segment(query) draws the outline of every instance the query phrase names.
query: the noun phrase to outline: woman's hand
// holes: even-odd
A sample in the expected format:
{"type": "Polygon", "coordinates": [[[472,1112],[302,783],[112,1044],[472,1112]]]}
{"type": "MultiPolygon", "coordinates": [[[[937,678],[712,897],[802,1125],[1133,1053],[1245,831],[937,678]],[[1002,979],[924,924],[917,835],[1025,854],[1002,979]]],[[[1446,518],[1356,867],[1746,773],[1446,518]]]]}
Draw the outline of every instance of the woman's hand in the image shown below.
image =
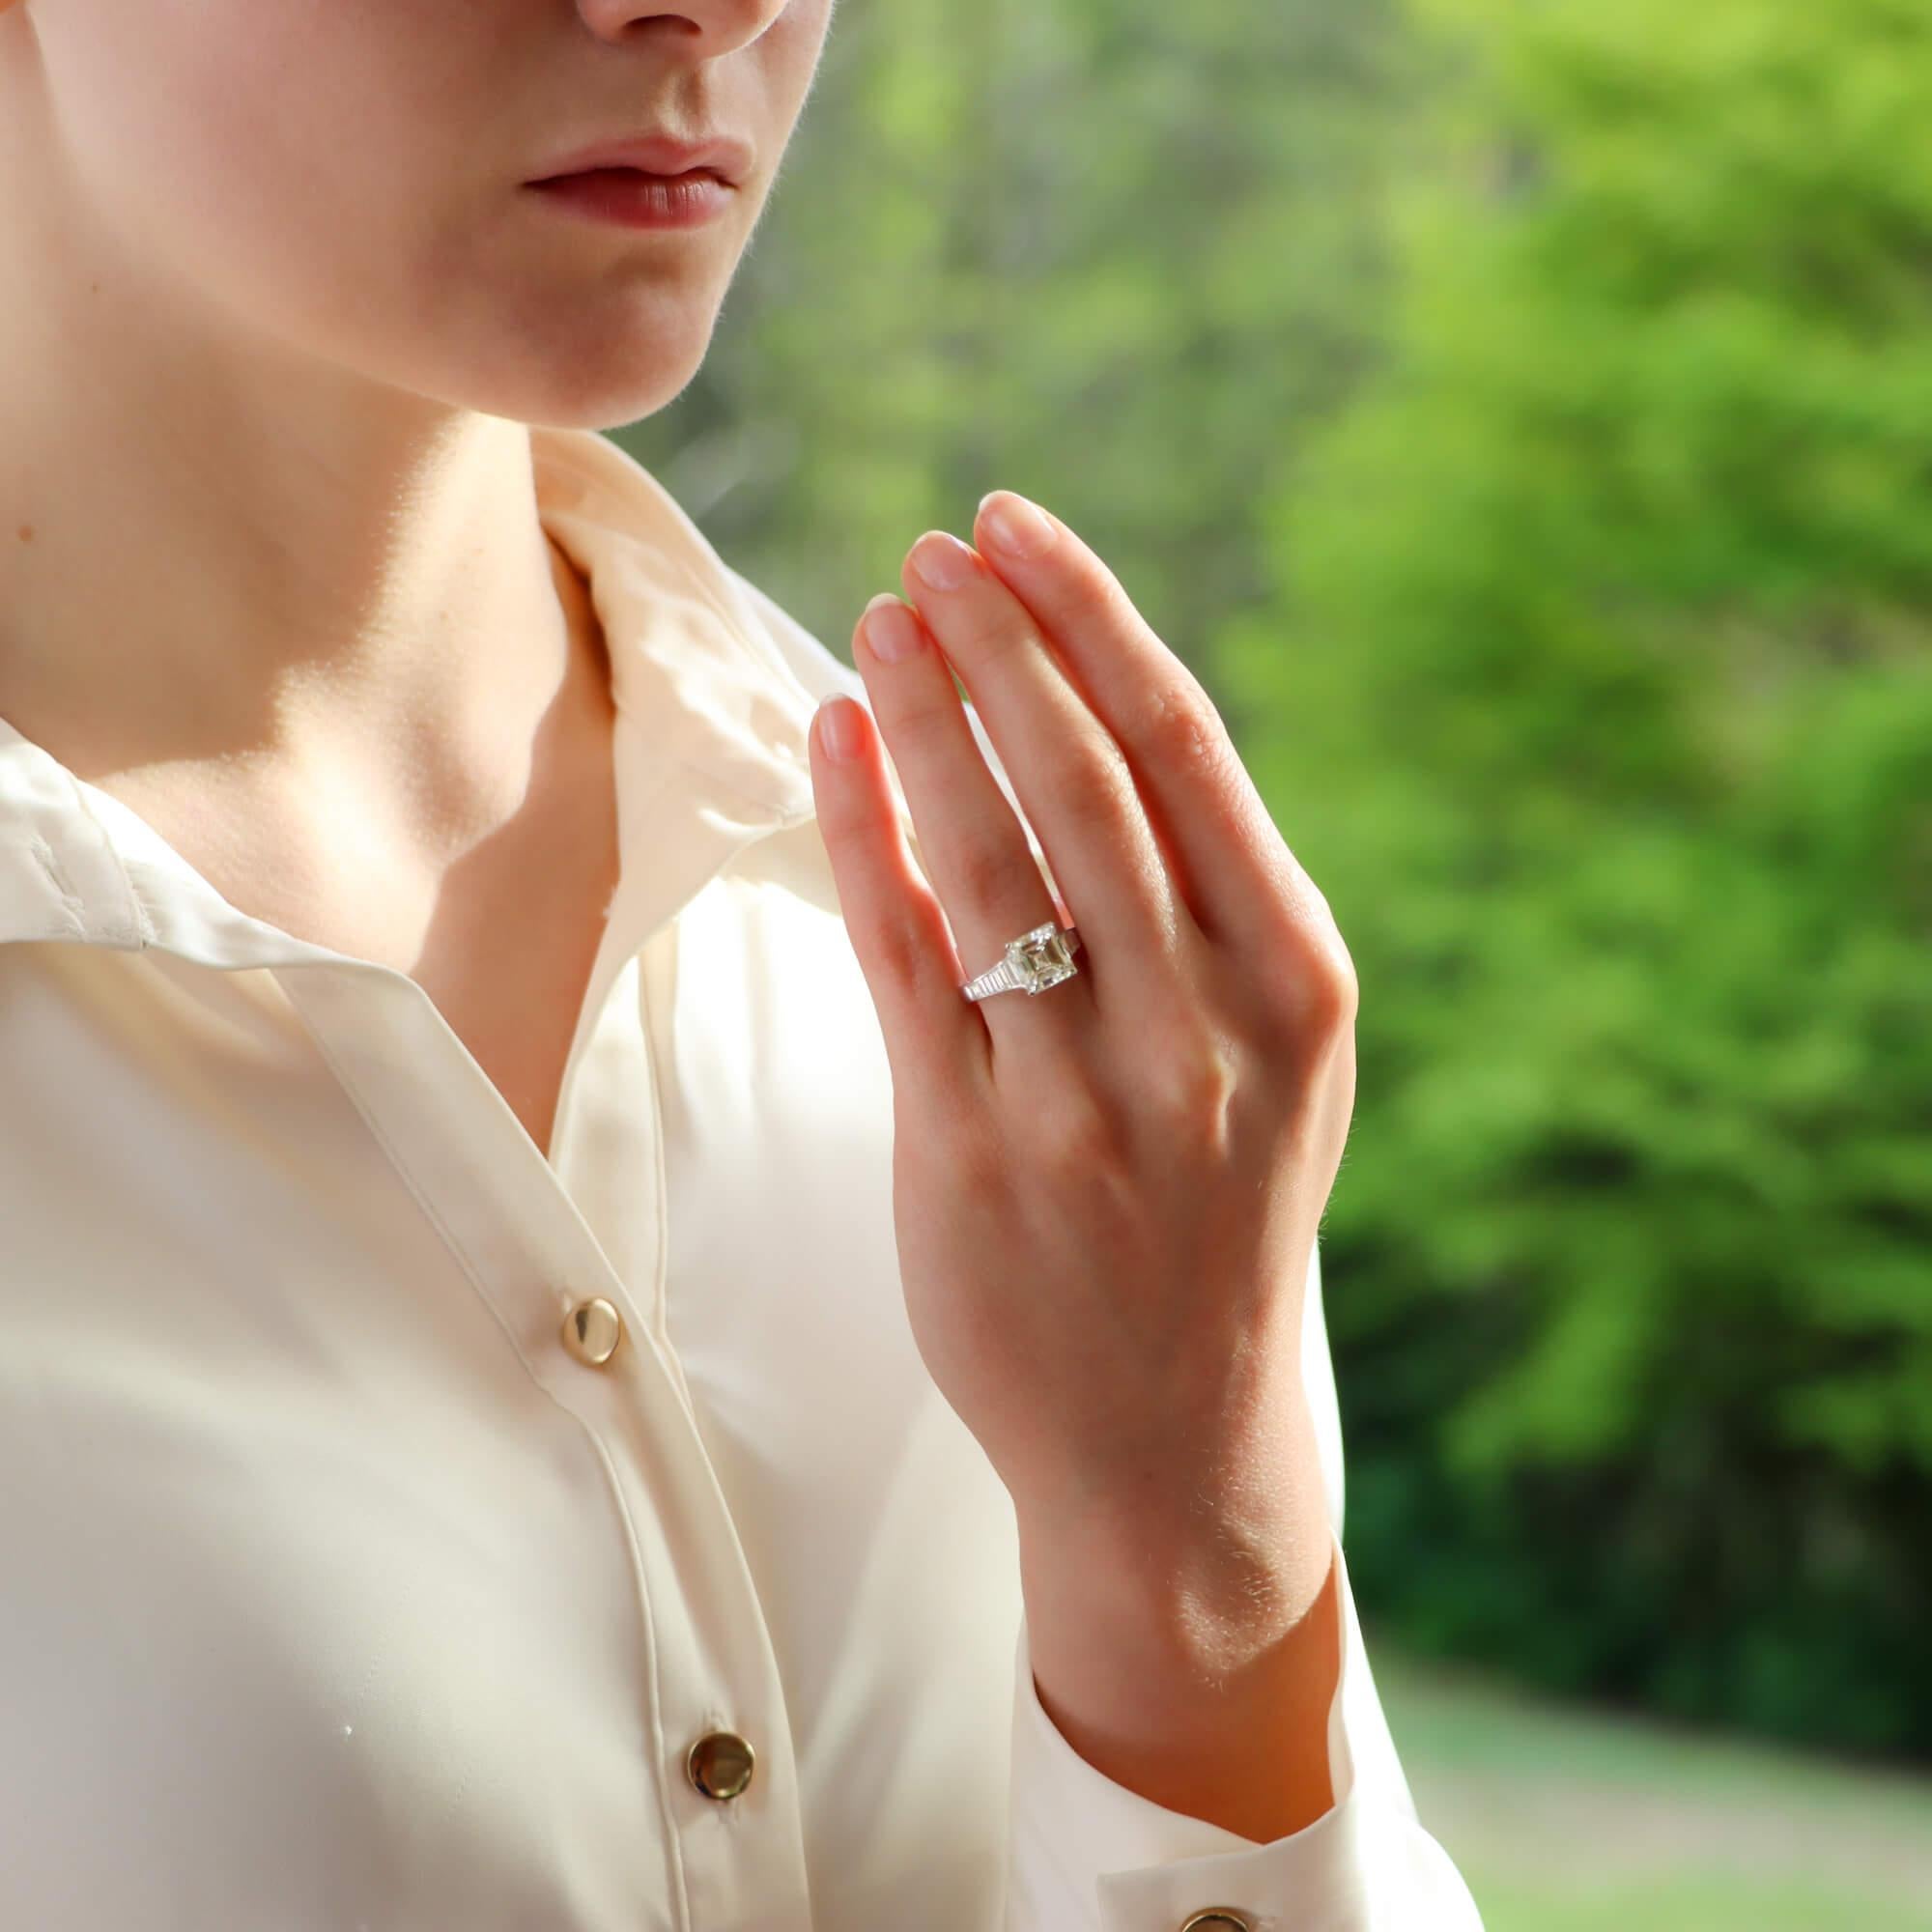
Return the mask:
{"type": "Polygon", "coordinates": [[[1070,529],[1008,492],[982,501],[975,549],[933,531],[911,549],[902,580],[914,609],[886,593],[867,608],[853,645],[878,724],[848,698],[828,700],[813,729],[812,780],[843,915],[881,1021],[895,1090],[895,1217],[909,1317],[927,1370],[1005,1481],[1029,1542],[1159,1549],[1180,1563],[1220,1548],[1318,1580],[1328,1568],[1325,1536],[1311,1553],[1301,1344],[1304,1285],[1353,1108],[1356,980],[1326,902],[1285,845],[1204,688],[1143,620],[1113,574],[1070,529]],[[1042,992],[966,1001],[960,984],[1001,959],[1006,941],[1057,916],[1081,933],[1077,976],[1042,992]],[[1066,903],[1058,904],[971,733],[952,670],[982,719],[1066,903]],[[880,750],[881,731],[910,808],[930,886],[900,835],[880,750]],[[1021,543],[999,541],[1010,512],[1021,543]]]}

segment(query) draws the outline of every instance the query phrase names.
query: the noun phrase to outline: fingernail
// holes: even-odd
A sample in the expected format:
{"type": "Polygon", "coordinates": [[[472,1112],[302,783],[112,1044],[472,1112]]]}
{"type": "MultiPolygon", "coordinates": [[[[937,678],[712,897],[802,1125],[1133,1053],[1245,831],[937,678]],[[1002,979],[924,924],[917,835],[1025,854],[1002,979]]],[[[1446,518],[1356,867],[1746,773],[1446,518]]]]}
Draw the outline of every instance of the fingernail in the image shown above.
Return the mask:
{"type": "Polygon", "coordinates": [[[923,641],[918,621],[904,602],[889,592],[882,592],[869,603],[864,614],[864,629],[868,646],[877,657],[886,662],[898,663],[914,655],[921,647],[923,641]]]}
{"type": "Polygon", "coordinates": [[[816,718],[821,744],[835,761],[848,761],[860,750],[861,736],[856,702],[848,696],[838,696],[826,699],[819,707],[816,718]]]}
{"type": "Polygon", "coordinates": [[[989,492],[980,502],[986,536],[997,551],[1019,560],[1038,556],[1057,540],[1058,530],[1041,509],[1027,498],[1012,492],[989,492]]]}
{"type": "Polygon", "coordinates": [[[911,559],[915,572],[932,587],[943,590],[957,589],[969,580],[973,567],[971,550],[949,532],[935,532],[923,538],[913,551],[911,559]]]}

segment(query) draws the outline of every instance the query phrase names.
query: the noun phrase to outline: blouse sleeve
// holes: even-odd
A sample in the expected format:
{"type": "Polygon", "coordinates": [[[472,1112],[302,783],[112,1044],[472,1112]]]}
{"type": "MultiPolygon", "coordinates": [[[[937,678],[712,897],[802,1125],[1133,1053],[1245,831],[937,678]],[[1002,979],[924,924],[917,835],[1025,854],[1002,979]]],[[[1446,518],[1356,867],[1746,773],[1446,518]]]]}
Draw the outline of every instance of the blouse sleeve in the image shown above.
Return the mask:
{"type": "MultiPolygon", "coordinates": [[[[1016,1646],[1005,1932],[1483,1932],[1473,1898],[1448,1854],[1419,1822],[1371,1674],[1339,1534],[1333,1539],[1343,1627],[1341,1668],[1326,1729],[1334,1804],[1322,1816],[1292,1834],[1264,1844],[1160,1805],[1106,1777],[1074,1750],[1041,1705],[1034,1680],[1023,1618],[1016,1646]]],[[[1317,1414],[1333,1520],[1340,1525],[1341,1452],[1317,1260],[1311,1264],[1304,1325],[1304,1371],[1317,1414]]]]}

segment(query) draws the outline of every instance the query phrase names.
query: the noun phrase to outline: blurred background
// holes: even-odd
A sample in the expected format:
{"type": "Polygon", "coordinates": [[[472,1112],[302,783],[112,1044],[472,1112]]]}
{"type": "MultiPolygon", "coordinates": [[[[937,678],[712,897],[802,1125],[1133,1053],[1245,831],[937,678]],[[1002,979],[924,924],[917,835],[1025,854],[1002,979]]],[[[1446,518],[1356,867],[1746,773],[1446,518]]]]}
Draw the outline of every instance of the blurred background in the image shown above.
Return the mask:
{"type": "Polygon", "coordinates": [[[1287,838],[1333,904],[1362,982],[1357,1115],[1323,1233],[1324,1283],[1348,1451],[1346,1544],[1373,1660],[1423,1817],[1465,1872],[1491,1932],[1923,1932],[1932,1927],[1932,8],[1903,0],[843,0],[804,121],[699,377],[671,409],[621,435],[732,560],[848,661],[856,615],[925,526],[967,532],[980,493],[1004,485],[1049,502],[1109,559],[1151,622],[1214,692],[1287,838]]]}

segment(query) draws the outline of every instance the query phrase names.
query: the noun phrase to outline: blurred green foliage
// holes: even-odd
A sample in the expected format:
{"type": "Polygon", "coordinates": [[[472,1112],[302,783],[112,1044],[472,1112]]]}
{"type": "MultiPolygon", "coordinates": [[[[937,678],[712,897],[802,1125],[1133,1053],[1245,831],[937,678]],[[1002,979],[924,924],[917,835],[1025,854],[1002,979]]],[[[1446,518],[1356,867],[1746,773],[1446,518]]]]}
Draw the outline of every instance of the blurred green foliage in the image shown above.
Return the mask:
{"type": "Polygon", "coordinates": [[[1932,14],[1914,0],[1710,0],[1694,10],[1655,0],[1275,1],[845,6],[781,185],[694,389],[627,437],[739,564],[847,656],[851,622],[924,526],[967,527],[980,492],[1006,484],[1053,503],[1112,561],[1149,617],[1216,690],[1284,833],[1332,902],[1362,980],[1356,1121],[1322,1235],[1328,1316],[1345,1412],[1350,1573],[1380,1625],[1422,1648],[1499,1660],[1527,1679],[1778,1734],[1877,1750],[1932,1754],[1932,14]]]}
{"type": "Polygon", "coordinates": [[[1283,607],[1223,639],[1252,765],[1337,911],[1364,983],[1358,1123],[1331,1212],[1338,1362],[1350,1400],[1351,1562],[1415,1639],[1670,1711],[1858,1746],[1932,1748],[1932,14],[1885,0],[1801,11],[1760,0],[1590,6],[1444,0],[1431,19],[1464,58],[1434,128],[1440,162],[1412,176],[1390,214],[1406,269],[1378,376],[1275,509],[1283,607]]]}

